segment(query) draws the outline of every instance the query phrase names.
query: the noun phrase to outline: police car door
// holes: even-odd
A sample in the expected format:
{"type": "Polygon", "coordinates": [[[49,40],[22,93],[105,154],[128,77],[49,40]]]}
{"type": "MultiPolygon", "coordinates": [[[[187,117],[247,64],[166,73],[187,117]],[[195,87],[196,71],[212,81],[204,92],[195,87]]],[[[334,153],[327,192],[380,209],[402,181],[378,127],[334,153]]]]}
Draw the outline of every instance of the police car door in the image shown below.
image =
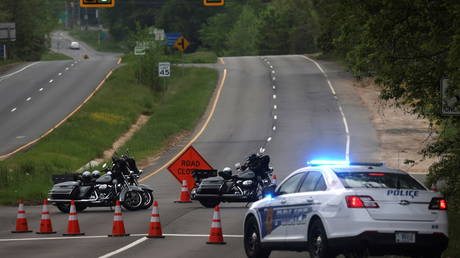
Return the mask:
{"type": "Polygon", "coordinates": [[[307,241],[307,233],[308,223],[313,213],[314,212],[318,212],[320,206],[324,201],[323,191],[327,188],[321,171],[309,171],[301,184],[297,193],[289,195],[287,199],[287,204],[291,209],[289,215],[289,222],[286,228],[286,241],[307,241]]]}
{"type": "Polygon", "coordinates": [[[287,179],[277,188],[276,195],[269,203],[268,205],[258,210],[261,217],[261,229],[262,237],[263,241],[274,241],[279,242],[284,241],[286,230],[286,226],[288,215],[289,207],[285,207],[286,203],[287,196],[298,191],[300,183],[305,175],[304,173],[295,174],[287,179]]]}

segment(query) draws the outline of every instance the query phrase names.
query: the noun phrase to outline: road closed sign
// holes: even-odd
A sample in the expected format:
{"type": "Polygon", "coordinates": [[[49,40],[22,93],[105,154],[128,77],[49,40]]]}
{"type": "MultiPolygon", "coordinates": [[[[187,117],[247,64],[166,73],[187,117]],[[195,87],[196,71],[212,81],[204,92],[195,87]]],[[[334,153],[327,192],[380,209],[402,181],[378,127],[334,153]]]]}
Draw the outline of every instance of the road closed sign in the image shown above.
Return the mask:
{"type": "Polygon", "coordinates": [[[203,170],[213,170],[212,166],[200,155],[196,149],[191,146],[186,150],[167,168],[171,173],[181,184],[183,180],[187,180],[187,184],[190,191],[193,188],[195,183],[192,174],[193,171],[198,169],[203,170]]]}

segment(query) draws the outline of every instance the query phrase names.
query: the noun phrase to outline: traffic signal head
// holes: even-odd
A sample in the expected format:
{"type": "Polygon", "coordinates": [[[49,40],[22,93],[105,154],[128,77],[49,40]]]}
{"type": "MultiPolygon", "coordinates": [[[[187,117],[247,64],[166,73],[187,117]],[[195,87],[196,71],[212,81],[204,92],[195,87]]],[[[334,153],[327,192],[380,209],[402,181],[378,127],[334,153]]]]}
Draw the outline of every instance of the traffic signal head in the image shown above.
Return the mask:
{"type": "Polygon", "coordinates": [[[206,6],[223,6],[225,0],[203,0],[203,4],[206,6]]]}
{"type": "Polygon", "coordinates": [[[83,7],[114,7],[115,5],[115,0],[80,0],[80,6],[83,7]]]}

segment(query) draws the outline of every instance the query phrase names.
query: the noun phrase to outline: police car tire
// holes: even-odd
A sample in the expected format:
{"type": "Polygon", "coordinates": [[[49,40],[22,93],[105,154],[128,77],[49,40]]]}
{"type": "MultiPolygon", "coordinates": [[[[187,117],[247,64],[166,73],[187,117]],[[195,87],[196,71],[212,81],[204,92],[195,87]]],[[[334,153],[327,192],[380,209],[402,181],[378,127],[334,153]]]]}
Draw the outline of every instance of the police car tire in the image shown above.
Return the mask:
{"type": "Polygon", "coordinates": [[[267,258],[270,256],[271,250],[267,249],[265,249],[261,246],[259,230],[258,226],[257,221],[254,217],[249,217],[245,224],[244,241],[244,246],[246,254],[249,258],[267,258]],[[257,237],[251,247],[250,239],[254,234],[254,232],[257,237]]]}
{"type": "Polygon", "coordinates": [[[324,227],[320,219],[315,219],[312,223],[309,229],[308,236],[308,247],[310,255],[311,258],[332,258],[336,257],[336,256],[328,246],[327,236],[324,227]],[[321,244],[319,253],[315,253],[315,248],[316,248],[314,239],[318,238],[319,236],[321,239],[321,244]]]}

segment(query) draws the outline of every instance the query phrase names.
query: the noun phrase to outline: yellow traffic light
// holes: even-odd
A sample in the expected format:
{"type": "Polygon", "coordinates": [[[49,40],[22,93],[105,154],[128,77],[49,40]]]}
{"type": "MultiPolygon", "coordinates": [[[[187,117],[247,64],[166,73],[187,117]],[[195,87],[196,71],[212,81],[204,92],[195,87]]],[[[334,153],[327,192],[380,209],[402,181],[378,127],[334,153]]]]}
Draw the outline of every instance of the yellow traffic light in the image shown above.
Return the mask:
{"type": "Polygon", "coordinates": [[[203,0],[203,4],[206,6],[223,6],[225,0],[203,0]]]}
{"type": "Polygon", "coordinates": [[[80,0],[80,6],[83,7],[114,7],[115,5],[115,0],[80,0]]]}

